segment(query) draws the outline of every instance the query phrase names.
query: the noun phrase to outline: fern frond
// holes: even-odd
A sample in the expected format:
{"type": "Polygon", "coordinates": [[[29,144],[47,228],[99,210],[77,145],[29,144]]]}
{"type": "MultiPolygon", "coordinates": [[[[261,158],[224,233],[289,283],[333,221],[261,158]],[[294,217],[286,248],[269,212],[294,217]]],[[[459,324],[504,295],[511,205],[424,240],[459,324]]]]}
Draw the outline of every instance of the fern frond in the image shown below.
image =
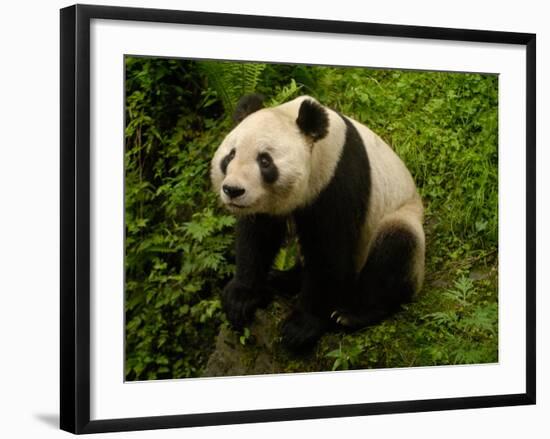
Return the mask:
{"type": "Polygon", "coordinates": [[[199,63],[200,67],[207,79],[209,87],[213,89],[222,103],[225,110],[226,114],[232,114],[236,104],[240,97],[254,92],[259,82],[260,77],[267,64],[260,63],[247,63],[206,61],[199,63]]]}
{"type": "Polygon", "coordinates": [[[293,78],[292,78],[290,83],[278,90],[275,96],[269,101],[269,106],[275,106],[283,103],[298,95],[303,85],[298,85],[293,78]]]}

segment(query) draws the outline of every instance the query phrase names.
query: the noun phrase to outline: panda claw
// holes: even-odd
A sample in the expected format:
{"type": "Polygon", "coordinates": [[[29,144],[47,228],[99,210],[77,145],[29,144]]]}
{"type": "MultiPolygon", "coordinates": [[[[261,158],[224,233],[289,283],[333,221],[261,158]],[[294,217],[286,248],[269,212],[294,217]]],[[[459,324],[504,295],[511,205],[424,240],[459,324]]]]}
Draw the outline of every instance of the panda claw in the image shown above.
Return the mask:
{"type": "Polygon", "coordinates": [[[336,310],[332,312],[332,314],[330,316],[331,320],[334,320],[338,325],[347,326],[347,321],[346,316],[341,313],[341,311],[336,310]]]}
{"type": "Polygon", "coordinates": [[[349,314],[346,311],[336,310],[331,314],[330,318],[338,325],[345,327],[352,327],[353,325],[353,316],[349,314]]]}

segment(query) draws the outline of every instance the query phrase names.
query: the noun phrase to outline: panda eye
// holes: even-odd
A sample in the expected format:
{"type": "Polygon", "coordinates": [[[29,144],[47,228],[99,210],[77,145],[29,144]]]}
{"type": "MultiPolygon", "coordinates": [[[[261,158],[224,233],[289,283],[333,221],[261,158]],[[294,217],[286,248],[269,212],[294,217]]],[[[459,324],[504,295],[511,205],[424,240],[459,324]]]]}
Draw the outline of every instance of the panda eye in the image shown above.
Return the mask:
{"type": "Polygon", "coordinates": [[[220,168],[223,174],[225,175],[227,171],[227,167],[234,157],[236,153],[234,147],[229,153],[229,154],[224,157],[221,161],[220,164],[220,168]]]}
{"type": "Polygon", "coordinates": [[[265,168],[267,168],[271,166],[273,161],[269,154],[265,153],[258,155],[258,160],[260,167],[265,168]]]}

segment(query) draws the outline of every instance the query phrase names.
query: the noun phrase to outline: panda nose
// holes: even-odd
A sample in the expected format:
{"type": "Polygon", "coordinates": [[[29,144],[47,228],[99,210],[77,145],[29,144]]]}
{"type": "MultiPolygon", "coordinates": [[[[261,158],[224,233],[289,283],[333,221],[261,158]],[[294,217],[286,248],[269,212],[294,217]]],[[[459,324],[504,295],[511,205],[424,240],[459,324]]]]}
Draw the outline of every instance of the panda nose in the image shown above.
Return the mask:
{"type": "Polygon", "coordinates": [[[222,189],[225,194],[232,199],[240,196],[244,194],[246,189],[234,186],[224,185],[223,185],[222,189]]]}

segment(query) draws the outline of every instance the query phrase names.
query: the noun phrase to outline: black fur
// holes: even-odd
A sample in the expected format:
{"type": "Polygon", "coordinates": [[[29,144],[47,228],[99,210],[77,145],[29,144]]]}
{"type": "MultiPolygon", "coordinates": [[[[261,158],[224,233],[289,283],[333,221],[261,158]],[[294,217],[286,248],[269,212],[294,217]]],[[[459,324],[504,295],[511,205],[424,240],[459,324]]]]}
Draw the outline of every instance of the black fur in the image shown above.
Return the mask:
{"type": "Polygon", "coordinates": [[[323,138],[328,134],[329,122],[328,114],[323,106],[310,99],[306,99],[301,104],[296,122],[301,131],[307,136],[311,138],[315,141],[317,141],[323,138]]]}
{"type": "Polygon", "coordinates": [[[418,243],[414,233],[402,226],[389,226],[378,235],[371,249],[365,266],[361,272],[357,284],[357,292],[348,305],[338,311],[338,315],[345,319],[346,327],[357,328],[378,323],[401,309],[402,304],[411,301],[414,293],[414,284],[411,276],[414,253],[418,243]]]}
{"type": "Polygon", "coordinates": [[[299,241],[304,260],[304,271],[298,307],[300,311],[292,315],[283,327],[283,341],[290,349],[299,349],[315,342],[328,327],[331,311],[342,304],[348,303],[353,294],[355,283],[355,258],[361,229],[366,219],[366,212],[371,191],[370,166],[364,145],[358,132],[348,119],[343,118],[346,125],[346,138],[341,157],[332,180],[319,196],[314,203],[302,209],[297,210],[294,214],[299,241]]]}
{"type": "Polygon", "coordinates": [[[300,291],[302,278],[302,266],[300,262],[298,262],[291,268],[287,270],[279,270],[273,269],[269,272],[267,282],[269,286],[282,296],[289,297],[297,295],[300,291]]]}
{"type": "Polygon", "coordinates": [[[234,278],[225,288],[222,295],[223,308],[230,323],[237,328],[241,328],[252,319],[256,308],[266,305],[273,296],[274,290],[267,286],[267,275],[275,257],[284,240],[286,229],[286,218],[258,214],[243,217],[238,220],[236,240],[236,273],[234,278]]]}
{"type": "Polygon", "coordinates": [[[279,172],[277,167],[273,161],[272,157],[268,153],[264,152],[259,154],[257,160],[258,164],[260,168],[261,174],[264,181],[269,184],[272,184],[276,182],[279,176],[279,172]]]}
{"type": "Polygon", "coordinates": [[[220,168],[223,174],[225,175],[227,171],[227,168],[229,164],[234,157],[236,152],[234,148],[233,148],[228,155],[227,155],[221,160],[220,164],[220,168]]]}
{"type": "Polygon", "coordinates": [[[290,314],[283,323],[282,330],[283,343],[289,350],[297,352],[311,348],[317,342],[320,337],[328,328],[330,322],[325,316],[321,316],[305,311],[298,306],[290,314]]]}
{"type": "Polygon", "coordinates": [[[263,105],[264,97],[259,94],[250,94],[242,97],[237,103],[235,111],[233,115],[233,121],[237,124],[243,120],[249,115],[263,108],[265,106],[263,105]]]}

